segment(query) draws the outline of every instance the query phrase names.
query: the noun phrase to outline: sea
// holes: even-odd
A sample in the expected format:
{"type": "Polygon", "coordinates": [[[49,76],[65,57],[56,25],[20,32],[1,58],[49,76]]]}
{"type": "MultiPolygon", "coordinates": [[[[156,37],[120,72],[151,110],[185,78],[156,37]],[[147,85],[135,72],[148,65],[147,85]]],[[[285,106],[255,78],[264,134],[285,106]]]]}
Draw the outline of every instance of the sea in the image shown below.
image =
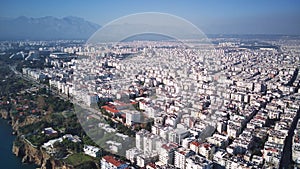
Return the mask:
{"type": "Polygon", "coordinates": [[[37,168],[37,166],[33,164],[26,164],[22,163],[21,158],[15,156],[12,152],[12,148],[13,142],[16,137],[17,136],[12,135],[13,129],[12,131],[12,127],[8,124],[8,121],[1,118],[0,119],[0,168],[3,169],[33,169],[37,168]]]}

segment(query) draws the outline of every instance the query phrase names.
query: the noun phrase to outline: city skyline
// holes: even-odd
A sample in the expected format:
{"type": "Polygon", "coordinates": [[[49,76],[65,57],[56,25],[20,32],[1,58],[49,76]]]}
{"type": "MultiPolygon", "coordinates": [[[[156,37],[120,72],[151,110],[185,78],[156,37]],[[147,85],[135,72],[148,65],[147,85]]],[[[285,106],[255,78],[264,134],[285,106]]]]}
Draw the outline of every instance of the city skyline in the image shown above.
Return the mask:
{"type": "Polygon", "coordinates": [[[220,0],[205,2],[207,1],[190,1],[188,4],[180,1],[153,1],[149,2],[143,1],[112,1],[107,2],[99,1],[92,1],[86,2],[74,0],[76,1],[40,1],[32,0],[24,2],[19,0],[13,1],[1,1],[0,13],[0,17],[5,18],[13,18],[21,16],[33,17],[34,18],[48,16],[52,16],[60,18],[67,16],[75,16],[80,17],[103,26],[111,21],[130,14],[146,12],[158,12],[167,13],[181,17],[188,20],[201,29],[204,33],[211,34],[275,34],[300,35],[300,12],[298,9],[300,6],[300,2],[295,0],[281,1],[254,1],[242,2],[234,0],[228,2],[218,1],[220,0]]]}
{"type": "Polygon", "coordinates": [[[233,0],[191,1],[167,0],[162,1],[124,0],[101,1],[97,0],[82,1],[76,0],[53,1],[29,0],[0,0],[0,130],[2,141],[0,159],[2,168],[11,169],[58,168],[121,169],[205,169],[300,168],[300,1],[292,0],[259,0],[245,1],[233,0]]]}

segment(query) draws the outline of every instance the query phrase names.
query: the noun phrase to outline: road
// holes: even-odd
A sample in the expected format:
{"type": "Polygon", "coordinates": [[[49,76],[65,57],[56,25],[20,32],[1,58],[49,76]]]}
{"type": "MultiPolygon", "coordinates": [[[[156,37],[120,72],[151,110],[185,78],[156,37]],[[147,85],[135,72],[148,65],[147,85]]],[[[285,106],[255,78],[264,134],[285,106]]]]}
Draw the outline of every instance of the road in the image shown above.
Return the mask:
{"type": "Polygon", "coordinates": [[[284,146],[280,163],[280,169],[287,169],[292,168],[292,163],[291,165],[292,159],[292,140],[294,135],[294,131],[296,127],[297,123],[299,119],[300,109],[298,109],[297,114],[293,121],[288,133],[288,135],[285,140],[284,145],[284,146]]]}
{"type": "Polygon", "coordinates": [[[48,86],[44,84],[42,84],[38,82],[34,79],[24,75],[20,72],[16,70],[16,65],[9,65],[9,68],[19,77],[24,79],[24,80],[32,82],[35,86],[42,88],[51,89],[51,92],[55,94],[57,96],[66,101],[70,101],[71,102],[75,105],[77,105],[83,109],[87,110],[92,113],[100,117],[102,117],[102,116],[99,112],[99,110],[97,110],[86,105],[74,99],[69,99],[67,96],[60,93],[56,90],[52,88],[52,89],[48,86]]]}

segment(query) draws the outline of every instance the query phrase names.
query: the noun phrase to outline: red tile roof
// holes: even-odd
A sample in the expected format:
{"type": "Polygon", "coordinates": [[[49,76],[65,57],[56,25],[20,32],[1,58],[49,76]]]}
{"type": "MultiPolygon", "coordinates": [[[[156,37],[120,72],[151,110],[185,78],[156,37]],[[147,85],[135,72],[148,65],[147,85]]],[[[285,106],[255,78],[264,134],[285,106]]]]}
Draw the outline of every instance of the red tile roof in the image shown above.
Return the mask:
{"type": "Polygon", "coordinates": [[[163,148],[167,150],[167,151],[171,151],[170,150],[178,147],[179,146],[175,143],[169,143],[167,144],[163,144],[162,147],[163,148]]]}
{"type": "Polygon", "coordinates": [[[266,151],[277,152],[278,152],[278,150],[274,148],[265,148],[266,151]]]}
{"type": "Polygon", "coordinates": [[[117,113],[120,112],[116,109],[112,108],[108,106],[103,106],[100,108],[102,108],[109,112],[113,113],[117,113]]]}
{"type": "Polygon", "coordinates": [[[155,169],[156,169],[156,165],[153,163],[148,163],[150,164],[146,164],[149,166],[155,169]]]}
{"type": "Polygon", "coordinates": [[[199,147],[201,144],[200,143],[196,141],[192,141],[191,144],[196,145],[194,146],[199,147]]]}
{"type": "Polygon", "coordinates": [[[203,143],[202,146],[207,149],[211,147],[211,145],[207,143],[203,143]]]}
{"type": "Polygon", "coordinates": [[[121,165],[122,163],[122,162],[116,159],[112,156],[107,155],[102,158],[102,160],[103,158],[106,162],[111,164],[117,167],[121,165]]]}
{"type": "Polygon", "coordinates": [[[126,115],[127,114],[123,113],[122,112],[121,117],[126,119],[126,115]]]}
{"type": "Polygon", "coordinates": [[[179,153],[183,155],[186,155],[187,152],[185,151],[180,151],[179,153]]]}

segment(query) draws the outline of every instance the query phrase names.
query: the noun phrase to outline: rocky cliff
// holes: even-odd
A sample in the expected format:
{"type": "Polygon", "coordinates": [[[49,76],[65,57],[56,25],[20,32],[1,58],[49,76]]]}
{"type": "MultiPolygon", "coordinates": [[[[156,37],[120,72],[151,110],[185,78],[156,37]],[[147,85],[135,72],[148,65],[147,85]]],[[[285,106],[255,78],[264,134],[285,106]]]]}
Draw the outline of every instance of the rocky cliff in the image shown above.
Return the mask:
{"type": "Polygon", "coordinates": [[[8,114],[9,114],[6,110],[0,109],[0,118],[7,119],[9,118],[8,114]]]}
{"type": "Polygon", "coordinates": [[[15,155],[22,158],[22,162],[27,163],[33,163],[41,167],[41,169],[71,169],[74,167],[67,165],[65,165],[62,161],[54,159],[41,148],[34,147],[25,141],[21,139],[20,135],[19,137],[18,129],[23,126],[34,123],[41,120],[33,116],[28,116],[21,122],[13,117],[10,112],[5,111],[7,110],[1,110],[0,108],[0,118],[6,119],[9,120],[15,133],[18,135],[16,140],[14,141],[12,151],[15,155]]]}
{"type": "MultiPolygon", "coordinates": [[[[27,163],[33,163],[37,165],[42,169],[66,169],[83,168],[87,168],[84,166],[74,166],[76,167],[66,164],[63,160],[57,159],[55,159],[48,154],[43,148],[34,146],[24,140],[18,130],[24,126],[40,121],[41,119],[36,116],[28,116],[23,120],[21,121],[17,118],[16,118],[9,112],[0,109],[0,118],[6,119],[9,120],[14,132],[17,136],[16,140],[14,141],[12,150],[15,155],[21,158],[22,158],[22,162],[27,163]]],[[[92,163],[93,168],[97,168],[101,169],[97,163],[92,162],[93,164],[92,163]]]]}
{"type": "Polygon", "coordinates": [[[20,142],[19,140],[14,142],[12,152],[17,156],[22,158],[22,162],[27,163],[34,163],[39,166],[40,166],[41,169],[71,169],[74,167],[67,165],[65,165],[62,161],[54,159],[41,148],[36,148],[31,145],[25,141],[21,140],[20,142]]]}
{"type": "Polygon", "coordinates": [[[13,130],[17,133],[18,133],[18,129],[24,126],[35,123],[41,120],[39,117],[35,116],[26,116],[24,120],[21,123],[19,119],[13,118],[15,117],[10,115],[11,123],[13,130]]]}

